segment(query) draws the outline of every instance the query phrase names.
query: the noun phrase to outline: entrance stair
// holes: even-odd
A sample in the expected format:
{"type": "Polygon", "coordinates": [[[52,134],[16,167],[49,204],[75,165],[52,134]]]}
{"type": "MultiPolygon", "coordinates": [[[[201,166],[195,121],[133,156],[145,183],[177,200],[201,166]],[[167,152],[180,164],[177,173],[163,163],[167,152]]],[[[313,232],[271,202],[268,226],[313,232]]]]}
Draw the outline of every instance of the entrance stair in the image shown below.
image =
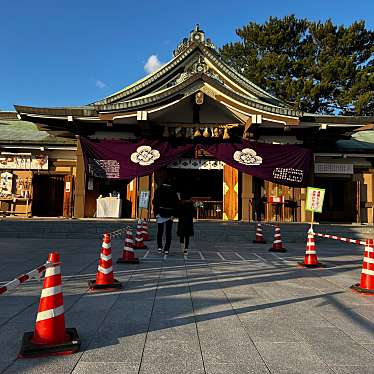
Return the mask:
{"type": "MultiPolygon", "coordinates": [[[[5,218],[0,221],[0,238],[65,238],[69,239],[80,238],[84,239],[93,238],[101,238],[104,232],[111,232],[130,225],[135,226],[137,221],[128,219],[107,219],[103,220],[93,219],[21,219],[5,218]]],[[[241,222],[230,222],[201,220],[195,223],[195,239],[206,241],[245,243],[250,242],[255,238],[255,232],[256,228],[255,223],[241,222]]],[[[374,238],[374,225],[347,224],[319,224],[314,226],[314,231],[355,239],[374,238]]],[[[304,243],[310,225],[302,223],[280,223],[283,242],[297,242],[304,243]]],[[[263,226],[264,237],[270,241],[274,234],[274,227],[263,226]]],[[[150,237],[155,240],[156,225],[153,219],[149,226],[150,237]]],[[[173,238],[176,239],[176,222],[173,229],[173,238]]]]}

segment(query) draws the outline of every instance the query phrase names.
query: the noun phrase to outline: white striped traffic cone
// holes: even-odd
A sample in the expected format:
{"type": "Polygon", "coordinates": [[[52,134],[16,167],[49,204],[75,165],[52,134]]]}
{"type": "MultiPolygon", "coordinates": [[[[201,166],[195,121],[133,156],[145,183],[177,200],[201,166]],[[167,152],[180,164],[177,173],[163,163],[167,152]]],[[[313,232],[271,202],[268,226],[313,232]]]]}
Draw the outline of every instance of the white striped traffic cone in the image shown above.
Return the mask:
{"type": "Polygon", "coordinates": [[[281,233],[279,225],[277,225],[275,226],[274,235],[274,240],[272,246],[269,250],[269,251],[278,252],[286,252],[286,250],[283,246],[281,237],[281,233]]]}
{"type": "Polygon", "coordinates": [[[142,224],[138,221],[136,229],[136,233],[134,247],[132,248],[137,249],[145,249],[148,247],[144,244],[143,239],[142,228],[142,224]]]}
{"type": "Polygon", "coordinates": [[[77,332],[75,328],[65,328],[64,311],[59,253],[53,252],[49,254],[48,261],[55,265],[47,268],[45,275],[34,332],[28,332],[24,334],[21,349],[19,355],[22,358],[49,355],[65,355],[74,353],[78,351],[80,347],[80,340],[77,332]]]}
{"type": "Polygon", "coordinates": [[[374,295],[374,250],[373,239],[367,239],[366,242],[364,255],[361,274],[360,283],[350,287],[355,291],[369,295],[374,295]]]}
{"type": "Polygon", "coordinates": [[[306,267],[314,268],[323,266],[318,260],[316,252],[315,238],[312,226],[308,231],[306,247],[306,250],[304,258],[304,262],[300,262],[299,265],[306,267]]]}
{"type": "Polygon", "coordinates": [[[266,244],[266,240],[265,242],[262,229],[262,227],[261,223],[258,223],[256,227],[256,231],[255,240],[253,240],[253,243],[264,244],[266,244]]]}
{"type": "Polygon", "coordinates": [[[127,228],[126,233],[124,247],[122,255],[122,257],[117,260],[117,263],[135,263],[135,264],[139,263],[139,259],[135,256],[133,248],[134,242],[131,228],[127,228]]]}
{"type": "Polygon", "coordinates": [[[148,224],[146,220],[142,220],[142,230],[143,240],[145,241],[149,241],[151,240],[149,235],[148,224]]]}
{"type": "Polygon", "coordinates": [[[122,288],[122,284],[118,280],[114,279],[113,269],[112,264],[112,260],[111,243],[110,236],[107,232],[103,236],[103,240],[99,262],[98,268],[96,276],[96,280],[92,280],[88,282],[90,290],[103,290],[107,291],[122,288]]]}

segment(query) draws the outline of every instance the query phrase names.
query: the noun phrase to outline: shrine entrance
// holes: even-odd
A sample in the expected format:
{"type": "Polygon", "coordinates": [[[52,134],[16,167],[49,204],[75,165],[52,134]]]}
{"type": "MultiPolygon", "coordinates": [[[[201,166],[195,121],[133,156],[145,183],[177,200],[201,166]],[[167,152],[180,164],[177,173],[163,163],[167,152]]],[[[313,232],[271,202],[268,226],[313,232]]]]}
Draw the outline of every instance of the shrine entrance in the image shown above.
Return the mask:
{"type": "Polygon", "coordinates": [[[174,182],[177,191],[183,198],[187,193],[195,203],[196,211],[198,219],[222,219],[223,205],[223,167],[220,169],[188,169],[172,167],[170,167],[155,173],[155,179],[157,184],[163,176],[171,177],[174,182]]]}

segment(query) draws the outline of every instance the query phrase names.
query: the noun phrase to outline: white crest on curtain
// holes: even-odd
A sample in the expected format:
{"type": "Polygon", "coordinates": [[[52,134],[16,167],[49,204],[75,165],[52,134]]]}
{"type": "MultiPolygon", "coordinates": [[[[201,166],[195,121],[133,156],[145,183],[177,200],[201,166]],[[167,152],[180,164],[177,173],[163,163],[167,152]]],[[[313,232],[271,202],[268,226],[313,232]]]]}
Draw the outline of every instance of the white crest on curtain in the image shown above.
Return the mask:
{"type": "Polygon", "coordinates": [[[236,151],[233,156],[234,160],[242,164],[247,165],[261,165],[262,163],[262,157],[258,156],[255,150],[249,148],[245,148],[241,151],[236,151]]]}
{"type": "Polygon", "coordinates": [[[142,166],[146,166],[150,165],[156,161],[160,156],[160,152],[157,150],[153,149],[149,146],[139,146],[136,151],[136,152],[132,153],[130,158],[132,162],[137,163],[142,166]]]}

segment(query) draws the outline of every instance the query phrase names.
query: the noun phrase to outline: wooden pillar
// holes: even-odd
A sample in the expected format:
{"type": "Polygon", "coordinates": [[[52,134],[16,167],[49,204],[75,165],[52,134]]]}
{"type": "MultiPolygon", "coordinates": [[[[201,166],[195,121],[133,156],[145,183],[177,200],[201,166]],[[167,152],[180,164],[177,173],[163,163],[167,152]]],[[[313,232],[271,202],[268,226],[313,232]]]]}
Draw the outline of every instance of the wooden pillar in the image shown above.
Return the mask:
{"type": "Polygon", "coordinates": [[[301,212],[301,222],[311,222],[312,217],[312,213],[310,211],[306,211],[305,209],[306,205],[306,197],[307,189],[305,188],[301,188],[300,200],[301,212]]]}
{"type": "Polygon", "coordinates": [[[128,183],[127,188],[127,199],[131,204],[131,218],[137,218],[137,178],[134,178],[128,183]]]}
{"type": "Polygon", "coordinates": [[[63,210],[63,216],[67,218],[71,218],[71,206],[72,202],[73,186],[73,176],[71,175],[68,175],[64,176],[64,189],[63,210]]]}
{"type": "Polygon", "coordinates": [[[244,221],[248,221],[252,220],[253,214],[253,191],[252,176],[244,173],[242,173],[242,191],[241,196],[242,202],[241,207],[242,205],[242,220],[244,221]]]}
{"type": "Polygon", "coordinates": [[[373,210],[374,210],[373,204],[374,200],[374,174],[373,172],[369,172],[367,173],[363,173],[363,183],[365,192],[364,197],[363,195],[364,199],[366,194],[366,201],[364,201],[364,205],[366,209],[367,223],[372,224],[374,223],[374,214],[373,210]]]}
{"type": "Polygon", "coordinates": [[[77,142],[77,154],[76,152],[77,159],[75,187],[74,213],[74,218],[84,218],[85,206],[86,182],[85,167],[83,153],[80,140],[78,137],[77,142]]]}
{"type": "MultiPolygon", "coordinates": [[[[151,184],[151,180],[152,176],[148,175],[147,176],[139,177],[138,182],[138,196],[140,196],[140,192],[143,191],[148,191],[149,193],[149,198],[150,200],[151,198],[151,189],[152,185],[151,184]]],[[[140,218],[147,219],[149,216],[149,209],[142,208],[138,213],[138,217],[140,218]]],[[[149,207],[151,201],[149,200],[148,205],[149,207]]]]}
{"type": "Polygon", "coordinates": [[[223,220],[238,220],[238,170],[230,166],[225,164],[223,172],[223,220]]]}

